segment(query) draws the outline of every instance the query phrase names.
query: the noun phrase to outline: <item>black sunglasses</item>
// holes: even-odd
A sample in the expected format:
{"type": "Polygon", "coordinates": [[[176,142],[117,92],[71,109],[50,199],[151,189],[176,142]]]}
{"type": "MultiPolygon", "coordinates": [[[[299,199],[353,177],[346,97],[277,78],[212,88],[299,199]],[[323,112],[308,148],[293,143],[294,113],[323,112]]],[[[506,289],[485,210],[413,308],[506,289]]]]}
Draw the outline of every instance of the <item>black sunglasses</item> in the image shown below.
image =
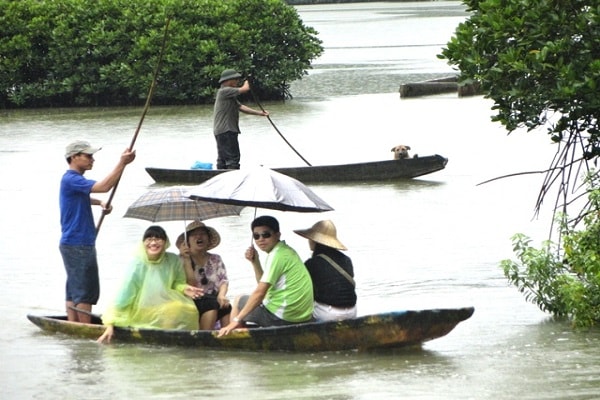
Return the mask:
{"type": "Polygon", "coordinates": [[[253,233],[253,236],[254,240],[258,240],[261,237],[265,239],[271,238],[272,234],[271,232],[264,232],[262,233],[253,233]]]}
{"type": "Polygon", "coordinates": [[[205,269],[202,267],[203,268],[199,268],[198,271],[202,276],[200,282],[202,285],[206,285],[208,282],[208,280],[205,273],[205,269]]]}

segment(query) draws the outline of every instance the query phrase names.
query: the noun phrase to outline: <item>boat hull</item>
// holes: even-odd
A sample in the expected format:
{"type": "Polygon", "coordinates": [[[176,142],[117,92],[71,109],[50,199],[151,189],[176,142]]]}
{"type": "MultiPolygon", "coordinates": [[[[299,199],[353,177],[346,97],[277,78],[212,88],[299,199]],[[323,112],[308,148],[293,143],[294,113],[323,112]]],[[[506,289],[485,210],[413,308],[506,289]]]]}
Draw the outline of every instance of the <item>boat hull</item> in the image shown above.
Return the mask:
{"type": "MultiPolygon", "coordinates": [[[[407,159],[379,161],[350,164],[276,168],[272,169],[305,183],[329,183],[350,182],[385,181],[414,178],[435,172],[444,169],[449,159],[438,155],[433,155],[407,159]]],[[[176,169],[146,167],[146,171],[157,183],[198,184],[228,170],[176,169]]]]}
{"type": "MultiPolygon", "coordinates": [[[[278,327],[243,329],[236,330],[226,336],[218,337],[218,331],[194,331],[115,328],[114,341],[123,342],[178,346],[230,350],[263,351],[314,352],[349,350],[371,350],[395,348],[420,345],[424,342],[444,336],[454,329],[457,324],[471,317],[475,309],[469,308],[404,311],[369,315],[347,320],[309,323],[278,327]]],[[[41,316],[27,315],[29,320],[44,331],[65,334],[79,338],[96,339],[101,335],[104,329],[99,318],[94,318],[93,323],[87,324],[68,322],[65,316],[41,316]]]]}

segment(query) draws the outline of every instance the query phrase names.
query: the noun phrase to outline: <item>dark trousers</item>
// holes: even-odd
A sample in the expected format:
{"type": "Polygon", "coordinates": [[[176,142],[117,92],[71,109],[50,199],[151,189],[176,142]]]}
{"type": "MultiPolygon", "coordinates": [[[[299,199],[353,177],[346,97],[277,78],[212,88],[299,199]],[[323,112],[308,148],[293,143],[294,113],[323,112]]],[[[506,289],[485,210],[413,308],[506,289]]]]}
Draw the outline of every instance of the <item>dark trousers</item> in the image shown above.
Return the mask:
{"type": "Polygon", "coordinates": [[[217,169],[240,169],[240,152],[238,138],[239,133],[235,132],[226,132],[216,135],[215,137],[217,144],[218,157],[217,158],[217,169]]]}

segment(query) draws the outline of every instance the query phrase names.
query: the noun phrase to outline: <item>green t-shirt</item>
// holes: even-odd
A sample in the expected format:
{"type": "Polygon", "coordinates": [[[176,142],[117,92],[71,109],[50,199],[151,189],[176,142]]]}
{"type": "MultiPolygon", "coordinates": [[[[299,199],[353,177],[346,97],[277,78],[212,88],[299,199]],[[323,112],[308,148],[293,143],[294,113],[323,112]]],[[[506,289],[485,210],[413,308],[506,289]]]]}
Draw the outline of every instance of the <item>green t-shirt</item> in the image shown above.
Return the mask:
{"type": "Polygon", "coordinates": [[[280,241],[268,255],[265,264],[265,272],[260,280],[271,285],[263,301],[265,307],[279,318],[289,322],[306,322],[312,318],[313,308],[313,290],[311,278],[303,262],[295,250],[288,246],[284,241],[280,241]]]}

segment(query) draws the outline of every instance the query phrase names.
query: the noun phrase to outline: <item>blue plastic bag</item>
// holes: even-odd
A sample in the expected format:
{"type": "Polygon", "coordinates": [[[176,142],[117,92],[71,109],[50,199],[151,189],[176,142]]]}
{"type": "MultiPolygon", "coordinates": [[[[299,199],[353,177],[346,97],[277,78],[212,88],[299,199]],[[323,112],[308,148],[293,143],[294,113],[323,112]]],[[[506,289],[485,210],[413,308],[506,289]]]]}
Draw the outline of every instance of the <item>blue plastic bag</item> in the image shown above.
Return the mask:
{"type": "Polygon", "coordinates": [[[195,163],[189,168],[194,169],[201,169],[208,170],[212,169],[213,165],[212,163],[208,163],[199,161],[195,161],[195,163]]]}

